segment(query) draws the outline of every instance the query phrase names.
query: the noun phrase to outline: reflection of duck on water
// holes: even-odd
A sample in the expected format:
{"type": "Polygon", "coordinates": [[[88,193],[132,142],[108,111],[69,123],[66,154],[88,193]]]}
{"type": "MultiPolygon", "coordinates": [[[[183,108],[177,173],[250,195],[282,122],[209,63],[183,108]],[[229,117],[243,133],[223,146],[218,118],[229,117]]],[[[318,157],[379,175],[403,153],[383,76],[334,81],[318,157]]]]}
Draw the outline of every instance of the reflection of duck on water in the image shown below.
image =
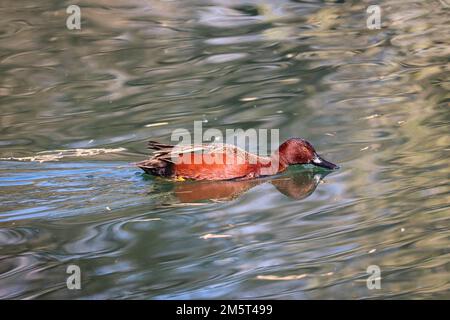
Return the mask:
{"type": "Polygon", "coordinates": [[[329,172],[320,172],[313,170],[307,170],[287,175],[279,176],[262,179],[219,181],[188,181],[181,183],[174,183],[171,193],[182,203],[193,203],[201,201],[228,201],[237,198],[250,189],[260,184],[269,183],[275,186],[278,191],[291,198],[299,200],[306,198],[313,193],[319,183],[329,172]]]}

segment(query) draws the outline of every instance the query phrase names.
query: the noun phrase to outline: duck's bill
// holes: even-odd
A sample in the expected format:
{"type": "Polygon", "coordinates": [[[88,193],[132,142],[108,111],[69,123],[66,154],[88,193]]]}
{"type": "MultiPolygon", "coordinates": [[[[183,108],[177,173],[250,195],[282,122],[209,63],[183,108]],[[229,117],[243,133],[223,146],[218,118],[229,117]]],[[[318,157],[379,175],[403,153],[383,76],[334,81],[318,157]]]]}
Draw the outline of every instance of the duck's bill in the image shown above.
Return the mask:
{"type": "Polygon", "coordinates": [[[332,163],[324,159],[318,155],[317,154],[313,160],[312,159],[312,164],[314,164],[316,166],[321,167],[332,170],[339,169],[339,166],[332,163]]]}

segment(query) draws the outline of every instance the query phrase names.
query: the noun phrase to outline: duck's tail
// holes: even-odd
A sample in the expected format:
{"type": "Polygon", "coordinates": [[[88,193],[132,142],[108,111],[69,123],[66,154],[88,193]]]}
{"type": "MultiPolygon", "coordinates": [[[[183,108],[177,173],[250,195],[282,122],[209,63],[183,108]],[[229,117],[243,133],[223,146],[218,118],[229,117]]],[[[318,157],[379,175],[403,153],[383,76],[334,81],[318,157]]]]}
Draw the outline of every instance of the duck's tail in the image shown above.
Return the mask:
{"type": "Polygon", "coordinates": [[[173,167],[172,163],[158,159],[159,158],[151,158],[153,159],[145,160],[134,164],[137,166],[147,173],[152,175],[168,177],[172,175],[173,171],[173,167]]]}
{"type": "Polygon", "coordinates": [[[160,176],[171,176],[173,172],[173,165],[169,156],[170,152],[175,146],[167,144],[160,143],[156,141],[148,141],[148,148],[155,151],[154,152],[153,156],[149,159],[135,163],[136,167],[137,166],[149,174],[160,176]]]}

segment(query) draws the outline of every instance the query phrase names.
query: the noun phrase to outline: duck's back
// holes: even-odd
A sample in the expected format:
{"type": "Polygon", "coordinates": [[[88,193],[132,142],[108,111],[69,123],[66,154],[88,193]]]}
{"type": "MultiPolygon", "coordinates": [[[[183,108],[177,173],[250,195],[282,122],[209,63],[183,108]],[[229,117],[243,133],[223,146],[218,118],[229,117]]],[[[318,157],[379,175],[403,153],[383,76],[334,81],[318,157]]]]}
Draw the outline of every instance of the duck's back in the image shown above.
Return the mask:
{"type": "Polygon", "coordinates": [[[259,157],[233,145],[223,144],[181,145],[173,146],[158,144],[157,150],[153,158],[144,162],[138,164],[143,170],[154,175],[159,175],[169,177],[174,177],[198,180],[224,180],[240,178],[253,175],[257,176],[258,170],[261,163],[270,159],[263,157],[259,157]]]}

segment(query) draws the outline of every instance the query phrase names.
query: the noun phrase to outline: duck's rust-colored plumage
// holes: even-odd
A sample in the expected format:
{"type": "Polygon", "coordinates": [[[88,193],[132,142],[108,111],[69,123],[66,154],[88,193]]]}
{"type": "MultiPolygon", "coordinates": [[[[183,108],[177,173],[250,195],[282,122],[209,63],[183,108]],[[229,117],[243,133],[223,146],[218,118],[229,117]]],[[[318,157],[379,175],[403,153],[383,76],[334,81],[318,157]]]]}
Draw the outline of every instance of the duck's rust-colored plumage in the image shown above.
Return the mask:
{"type": "Polygon", "coordinates": [[[298,138],[292,138],[283,143],[271,157],[262,157],[248,152],[233,145],[223,144],[179,145],[175,146],[161,143],[151,140],[148,145],[150,149],[154,150],[154,155],[149,159],[135,164],[148,173],[153,175],[179,179],[208,180],[248,179],[256,177],[276,174],[285,170],[289,165],[309,163],[330,169],[336,169],[337,166],[321,158],[315,151],[311,144],[305,140],[298,138]]]}

